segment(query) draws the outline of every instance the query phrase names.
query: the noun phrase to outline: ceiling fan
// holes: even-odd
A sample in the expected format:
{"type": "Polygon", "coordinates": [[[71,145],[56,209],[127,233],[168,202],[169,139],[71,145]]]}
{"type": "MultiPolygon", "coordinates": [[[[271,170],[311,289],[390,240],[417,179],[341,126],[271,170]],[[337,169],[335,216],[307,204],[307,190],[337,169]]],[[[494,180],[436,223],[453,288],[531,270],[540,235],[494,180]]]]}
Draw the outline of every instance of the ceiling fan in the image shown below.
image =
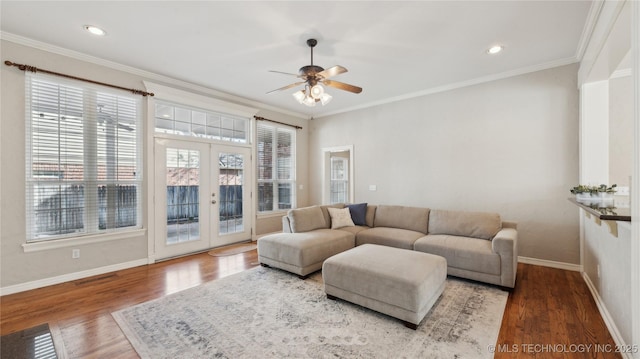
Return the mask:
{"type": "Polygon", "coordinates": [[[311,51],[311,64],[300,68],[298,74],[287,73],[285,72],[270,70],[272,72],[295,76],[303,80],[268,92],[267,94],[292,88],[301,85],[305,85],[304,89],[293,94],[294,98],[300,103],[309,106],[315,106],[316,102],[321,102],[323,106],[331,100],[332,96],[326,93],[320,84],[354,93],[360,93],[363,89],[360,87],[328,79],[334,76],[347,72],[348,70],[341,66],[337,65],[327,69],[321,67],[313,64],[313,49],[317,44],[317,39],[308,39],[306,42],[311,51]]]}

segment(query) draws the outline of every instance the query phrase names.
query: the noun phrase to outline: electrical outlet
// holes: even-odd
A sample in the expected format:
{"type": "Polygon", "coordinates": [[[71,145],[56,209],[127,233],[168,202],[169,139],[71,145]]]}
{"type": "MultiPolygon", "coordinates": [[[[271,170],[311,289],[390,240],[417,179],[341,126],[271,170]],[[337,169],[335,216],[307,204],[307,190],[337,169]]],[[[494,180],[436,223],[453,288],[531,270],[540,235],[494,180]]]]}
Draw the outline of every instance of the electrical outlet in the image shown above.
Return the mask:
{"type": "Polygon", "coordinates": [[[369,191],[377,191],[377,185],[369,185],[369,191]]]}
{"type": "Polygon", "coordinates": [[[599,264],[597,266],[597,277],[600,278],[601,276],[601,268],[599,264]]]}
{"type": "Polygon", "coordinates": [[[81,258],[80,257],[80,250],[78,249],[73,249],[72,252],[72,258],[75,259],[81,258]]]}

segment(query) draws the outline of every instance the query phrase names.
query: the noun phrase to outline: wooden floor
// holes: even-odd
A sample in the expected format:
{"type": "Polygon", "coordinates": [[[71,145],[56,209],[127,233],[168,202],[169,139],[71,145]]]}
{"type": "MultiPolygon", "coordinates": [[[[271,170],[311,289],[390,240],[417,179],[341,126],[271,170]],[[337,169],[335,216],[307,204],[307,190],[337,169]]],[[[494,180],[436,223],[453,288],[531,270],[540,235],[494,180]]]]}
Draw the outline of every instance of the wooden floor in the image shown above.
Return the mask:
{"type": "MultiPolygon", "coordinates": [[[[49,322],[56,346],[63,347],[68,358],[139,358],[112,317],[111,312],[258,266],[256,249],[252,251],[230,256],[214,257],[205,253],[52,286],[2,297],[0,304],[0,333],[4,335],[49,322]]],[[[496,349],[496,358],[621,358],[613,353],[607,353],[607,348],[614,349],[615,345],[600,315],[589,291],[579,273],[530,265],[519,264],[516,289],[510,293],[496,349]]]]}

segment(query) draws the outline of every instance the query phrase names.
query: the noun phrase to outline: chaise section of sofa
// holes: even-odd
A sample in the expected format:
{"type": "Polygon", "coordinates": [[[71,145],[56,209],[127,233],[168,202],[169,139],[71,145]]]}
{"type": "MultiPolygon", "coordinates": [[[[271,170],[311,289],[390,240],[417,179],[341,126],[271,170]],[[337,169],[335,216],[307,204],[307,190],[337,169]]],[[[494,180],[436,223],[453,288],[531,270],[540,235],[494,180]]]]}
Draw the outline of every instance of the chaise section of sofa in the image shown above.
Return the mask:
{"type": "MultiPolygon", "coordinates": [[[[355,234],[346,231],[330,230],[330,218],[327,210],[328,206],[314,206],[304,208],[290,210],[283,220],[283,233],[273,234],[261,238],[257,241],[259,262],[263,265],[282,269],[297,274],[303,278],[316,271],[320,270],[324,261],[331,256],[355,247],[355,234]]],[[[333,205],[339,209],[345,205],[333,205]]]]}

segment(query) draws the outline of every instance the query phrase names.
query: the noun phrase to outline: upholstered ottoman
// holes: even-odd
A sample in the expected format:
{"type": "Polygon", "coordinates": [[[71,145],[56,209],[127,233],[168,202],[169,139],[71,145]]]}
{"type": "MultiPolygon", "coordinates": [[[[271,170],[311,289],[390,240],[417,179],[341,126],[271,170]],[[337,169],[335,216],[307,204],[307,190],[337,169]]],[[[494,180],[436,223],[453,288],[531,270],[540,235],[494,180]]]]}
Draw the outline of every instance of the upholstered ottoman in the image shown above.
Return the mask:
{"type": "Polygon", "coordinates": [[[372,244],[365,244],[327,258],[322,267],[322,272],[326,295],[331,299],[339,298],[402,320],[407,327],[415,329],[442,293],[444,289],[447,272],[447,261],[442,257],[426,253],[372,244]]]}

